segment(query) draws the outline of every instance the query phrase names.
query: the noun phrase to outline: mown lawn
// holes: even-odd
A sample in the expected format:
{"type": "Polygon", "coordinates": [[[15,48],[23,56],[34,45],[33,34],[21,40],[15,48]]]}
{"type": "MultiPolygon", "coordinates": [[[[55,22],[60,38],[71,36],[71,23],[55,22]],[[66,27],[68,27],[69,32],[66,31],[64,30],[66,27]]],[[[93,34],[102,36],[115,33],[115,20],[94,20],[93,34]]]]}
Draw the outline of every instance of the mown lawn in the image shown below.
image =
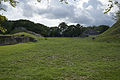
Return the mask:
{"type": "Polygon", "coordinates": [[[48,40],[42,40],[42,39],[37,42],[33,43],[28,43],[12,45],[4,46],[0,46],[0,80],[120,80],[120,43],[116,43],[98,42],[87,39],[75,38],[48,38],[48,40]]]}

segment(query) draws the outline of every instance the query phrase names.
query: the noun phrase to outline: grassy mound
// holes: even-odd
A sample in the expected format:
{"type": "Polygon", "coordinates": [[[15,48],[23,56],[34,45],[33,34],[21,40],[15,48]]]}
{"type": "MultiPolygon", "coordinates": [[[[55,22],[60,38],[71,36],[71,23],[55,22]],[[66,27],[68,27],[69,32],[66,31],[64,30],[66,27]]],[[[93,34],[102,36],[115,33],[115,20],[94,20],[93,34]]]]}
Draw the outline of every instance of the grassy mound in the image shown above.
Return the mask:
{"type": "Polygon", "coordinates": [[[120,44],[116,43],[109,43],[109,44],[105,42],[97,42],[84,38],[48,38],[48,40],[41,40],[35,43],[28,43],[12,45],[4,46],[0,46],[0,80],[120,80],[120,75],[119,77],[120,71],[120,48],[120,44]]]}
{"type": "Polygon", "coordinates": [[[20,33],[16,33],[12,35],[22,35],[26,36],[31,37],[37,40],[44,40],[46,38],[41,36],[40,37],[36,36],[36,35],[24,32],[18,32],[20,33]]]}
{"type": "Polygon", "coordinates": [[[120,20],[118,20],[113,26],[102,34],[96,37],[97,39],[97,40],[101,41],[105,41],[116,42],[120,42],[120,20]]]}
{"type": "Polygon", "coordinates": [[[18,32],[20,33],[16,33],[12,35],[22,35],[30,37],[37,38],[36,36],[25,32],[18,32]]]}

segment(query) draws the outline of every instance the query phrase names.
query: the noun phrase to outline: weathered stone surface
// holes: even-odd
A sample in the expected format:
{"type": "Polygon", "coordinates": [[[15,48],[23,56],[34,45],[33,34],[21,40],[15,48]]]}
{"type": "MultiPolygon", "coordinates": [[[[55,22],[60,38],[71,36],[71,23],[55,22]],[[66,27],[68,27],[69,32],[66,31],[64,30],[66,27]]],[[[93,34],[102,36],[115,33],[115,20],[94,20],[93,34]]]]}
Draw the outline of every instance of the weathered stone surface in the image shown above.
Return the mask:
{"type": "Polygon", "coordinates": [[[36,42],[37,40],[34,39],[34,38],[22,35],[17,35],[19,36],[0,36],[0,45],[10,45],[20,43],[32,42],[36,42]]]}
{"type": "Polygon", "coordinates": [[[100,34],[99,31],[94,30],[90,29],[86,30],[85,30],[80,37],[85,37],[94,36],[100,34]]]}

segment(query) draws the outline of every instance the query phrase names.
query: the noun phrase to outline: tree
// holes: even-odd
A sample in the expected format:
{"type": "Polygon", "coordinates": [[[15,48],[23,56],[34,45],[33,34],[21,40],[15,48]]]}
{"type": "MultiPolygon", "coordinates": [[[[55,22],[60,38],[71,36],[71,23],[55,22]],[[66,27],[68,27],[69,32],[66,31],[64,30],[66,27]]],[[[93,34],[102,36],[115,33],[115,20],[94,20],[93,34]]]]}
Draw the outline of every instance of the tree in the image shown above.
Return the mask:
{"type": "Polygon", "coordinates": [[[52,37],[61,37],[60,33],[60,29],[57,27],[50,27],[49,35],[47,36],[52,37]]]}
{"type": "Polygon", "coordinates": [[[7,18],[4,16],[0,15],[0,30],[4,33],[8,30],[4,28],[3,28],[1,24],[3,23],[3,20],[4,22],[7,18]]]}
{"type": "Polygon", "coordinates": [[[64,31],[67,30],[68,26],[65,22],[63,22],[58,25],[58,26],[60,30],[60,34],[63,35],[64,31]]]}
{"type": "MultiPolygon", "coordinates": [[[[1,25],[3,21],[7,20],[7,18],[1,14],[0,15],[0,30],[4,33],[8,30],[6,29],[1,25]]],[[[1,6],[3,2],[9,2],[10,5],[14,7],[15,7],[18,2],[14,0],[0,0],[0,4],[1,6]]],[[[0,7],[0,11],[1,10],[7,11],[2,7],[0,7]]]]}

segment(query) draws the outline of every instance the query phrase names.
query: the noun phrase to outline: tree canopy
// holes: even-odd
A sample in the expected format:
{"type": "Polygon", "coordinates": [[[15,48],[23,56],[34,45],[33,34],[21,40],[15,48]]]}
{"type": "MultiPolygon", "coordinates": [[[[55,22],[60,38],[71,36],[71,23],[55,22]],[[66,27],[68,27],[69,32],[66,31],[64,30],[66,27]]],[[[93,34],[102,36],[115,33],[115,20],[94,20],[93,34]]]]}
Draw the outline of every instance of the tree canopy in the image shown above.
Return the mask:
{"type": "MultiPolygon", "coordinates": [[[[4,21],[2,24],[3,27],[4,25],[7,30],[6,33],[3,34],[13,34],[20,32],[32,31],[33,32],[41,35],[45,37],[82,37],[80,36],[85,37],[83,36],[87,37],[86,36],[82,34],[85,34],[89,36],[91,33],[91,35],[95,35],[100,34],[107,30],[107,29],[110,27],[105,25],[95,26],[89,26],[85,27],[87,26],[82,26],[81,24],[71,25],[66,24],[65,22],[61,22],[58,26],[53,27],[49,27],[39,23],[35,23],[28,20],[20,20],[12,21],[6,20],[8,21],[4,21]]],[[[0,33],[2,34],[4,33],[0,33]]]]}

